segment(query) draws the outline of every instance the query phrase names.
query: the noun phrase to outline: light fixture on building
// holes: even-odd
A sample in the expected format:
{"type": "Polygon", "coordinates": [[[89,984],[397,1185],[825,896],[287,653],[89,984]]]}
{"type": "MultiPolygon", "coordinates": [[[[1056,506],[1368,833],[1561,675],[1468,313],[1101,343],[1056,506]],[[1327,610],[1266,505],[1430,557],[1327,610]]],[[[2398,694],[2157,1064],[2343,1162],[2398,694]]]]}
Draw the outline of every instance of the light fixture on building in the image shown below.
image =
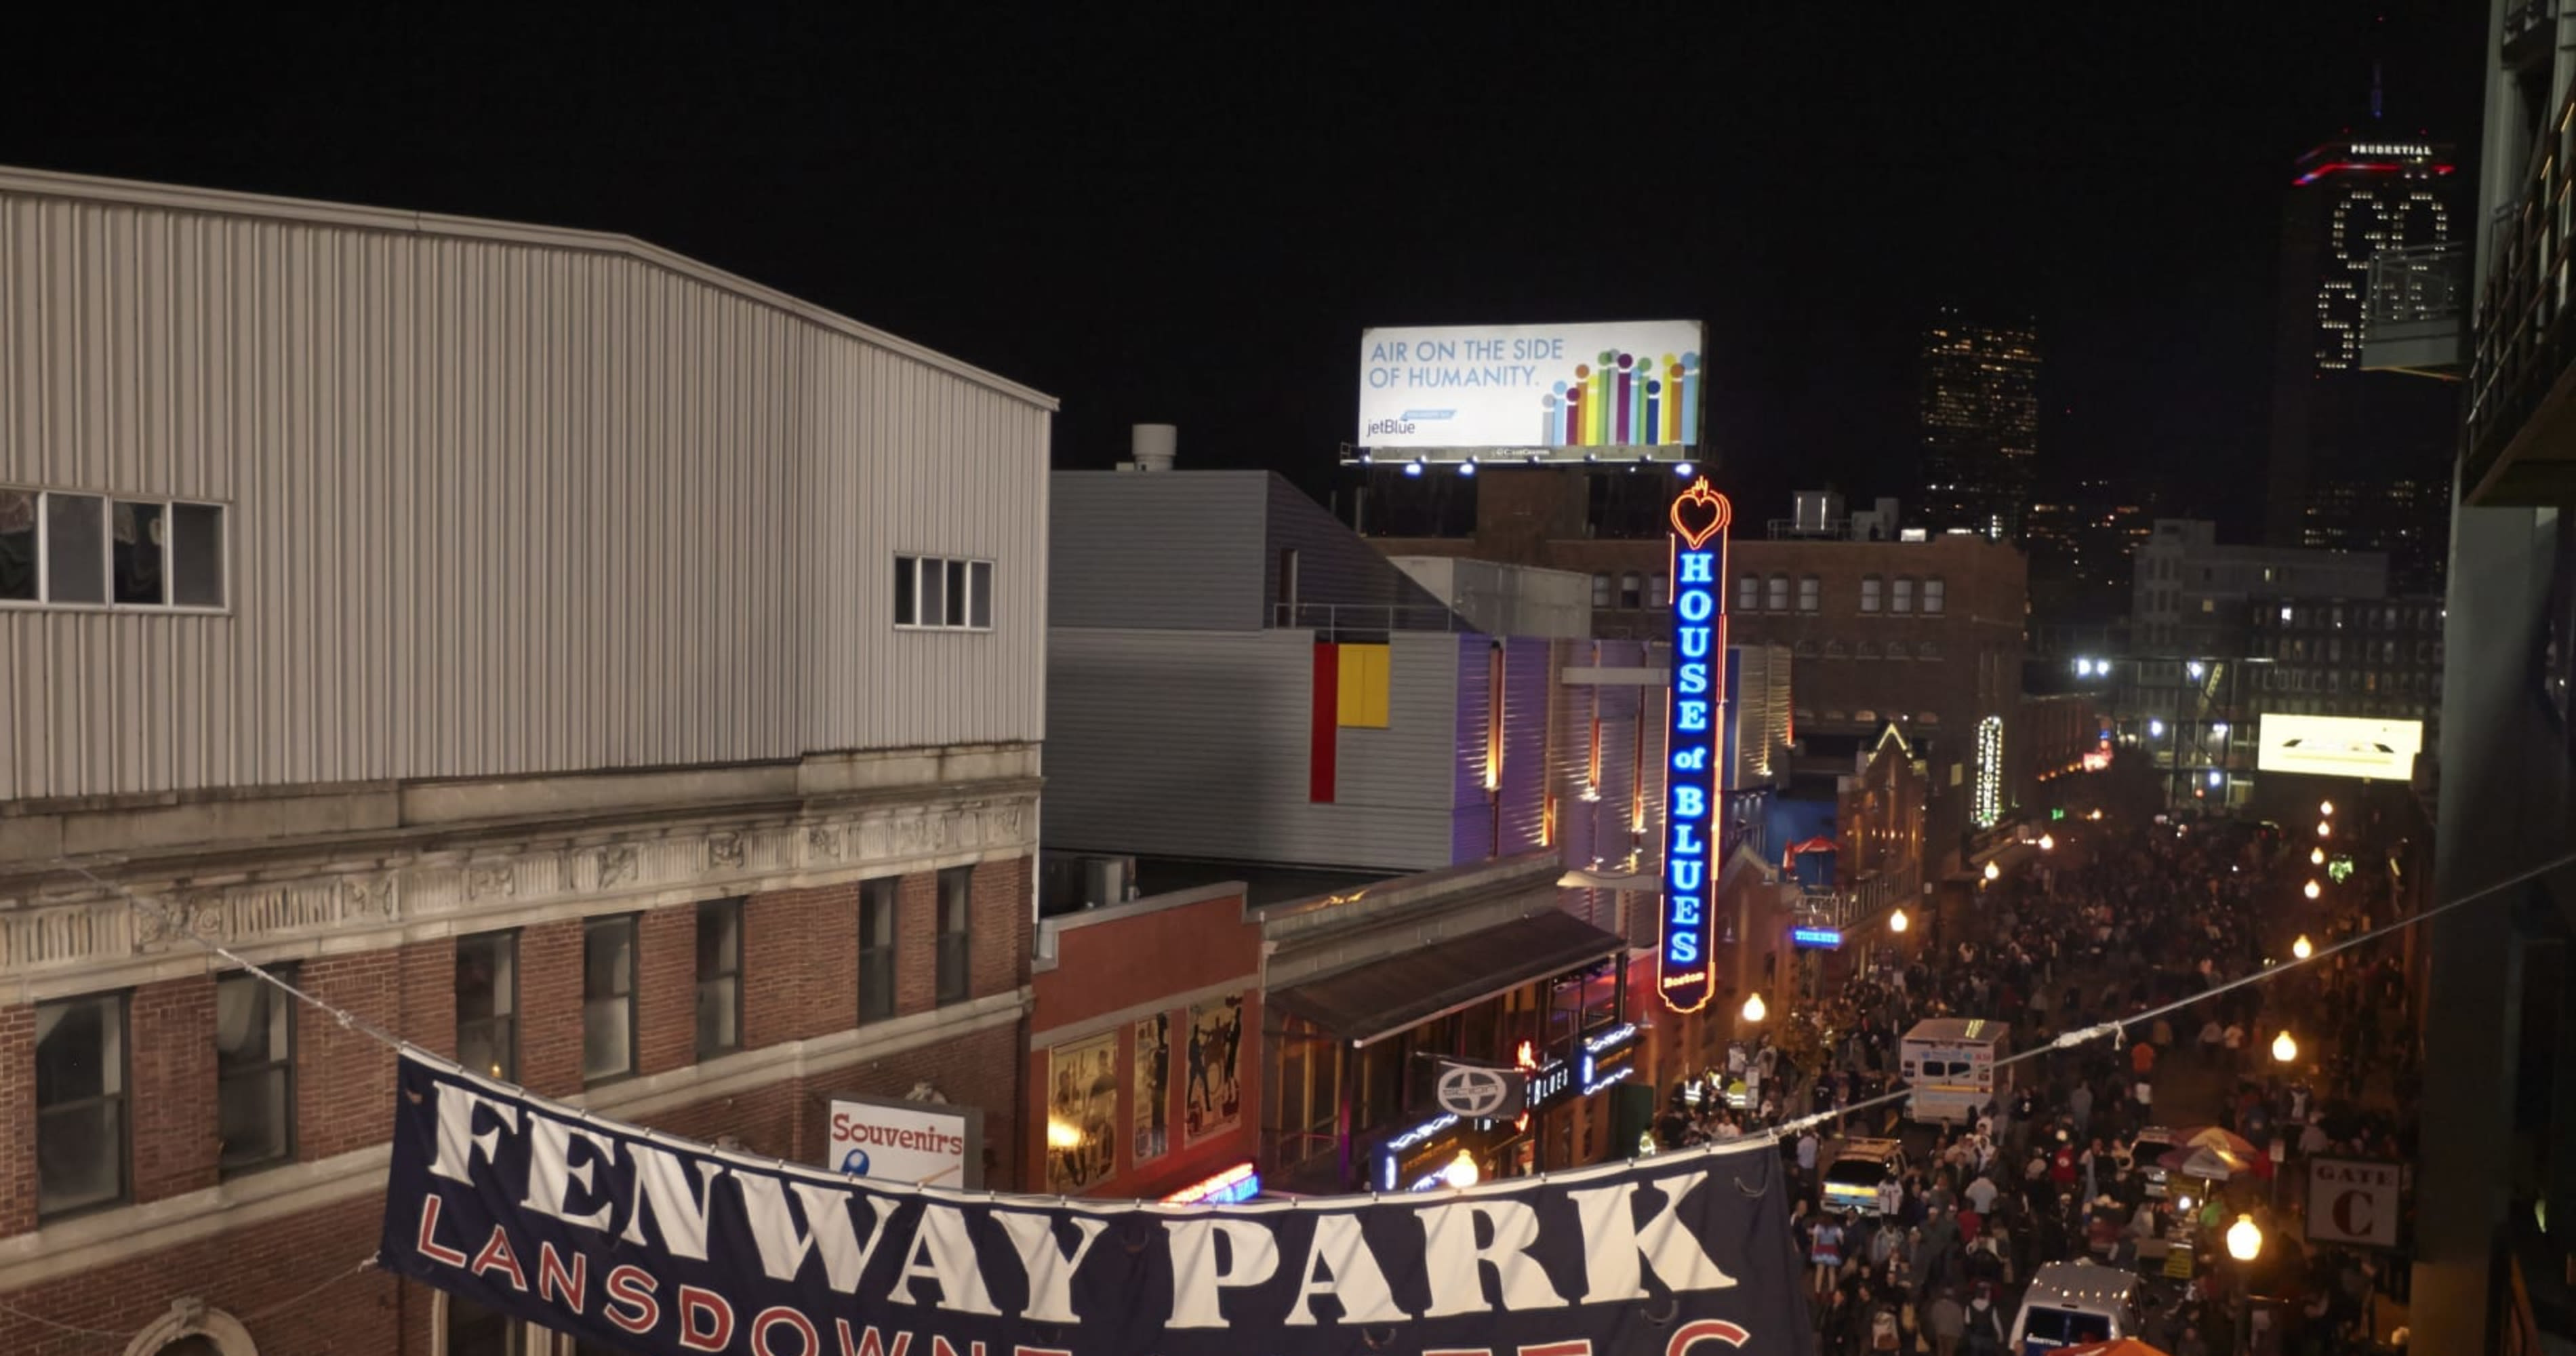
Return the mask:
{"type": "Polygon", "coordinates": [[[2331,801],[2321,801],[2319,808],[2320,816],[2330,817],[2334,812],[2334,807],[2331,801]]]}
{"type": "Polygon", "coordinates": [[[2322,847],[2312,848],[2310,859],[2312,866],[2323,866],[2326,861],[2326,855],[2322,847]]]}
{"type": "Polygon", "coordinates": [[[2318,899],[2322,893],[2320,884],[2313,878],[2304,883],[2302,892],[2307,899],[2312,900],[2318,899]]]}
{"type": "Polygon", "coordinates": [[[1064,1120],[1051,1118],[1047,1125],[1046,1136],[1049,1147],[1057,1149],[1071,1149],[1080,1147],[1085,1139],[1080,1128],[1064,1120]]]}
{"type": "Polygon", "coordinates": [[[1902,934],[1906,932],[1910,925],[1910,920],[1903,907],[1898,907],[1891,912],[1888,925],[1891,933],[1902,934]]]}
{"type": "Polygon", "coordinates": [[[2295,959],[2302,961],[2309,959],[2313,953],[2313,947],[2306,935],[2302,934],[2294,940],[2292,947],[2292,953],[2295,959]]]}
{"type": "Polygon", "coordinates": [[[1694,475],[1695,469],[1692,463],[1688,461],[1682,461],[1675,464],[1674,469],[1677,476],[1683,479],[1688,479],[1694,475]]]}
{"type": "Polygon", "coordinates": [[[2272,1057],[2279,1063],[2288,1064],[2296,1061],[2298,1053],[2298,1046],[2290,1032],[2286,1028],[2279,1032],[2271,1046],[2272,1057]]]}
{"type": "Polygon", "coordinates": [[[2187,670],[2188,676],[2195,681],[2201,679],[2205,673],[2205,666],[2199,661],[2195,660],[2188,663],[2187,670]]]}
{"type": "Polygon", "coordinates": [[[2226,721],[2213,722],[2211,729],[2213,734],[2223,739],[2227,736],[2230,727],[2226,721]]]}
{"type": "Polygon", "coordinates": [[[2216,788],[2223,785],[2223,775],[2220,770],[2213,768],[2207,772],[2207,782],[2209,787],[2216,788]]]}
{"type": "Polygon", "coordinates": [[[1759,1023],[1765,1020],[1767,1013],[1767,1008],[1757,990],[1748,996],[1741,1010],[1742,1019],[1748,1023],[1759,1023]]]}
{"type": "Polygon", "coordinates": [[[1999,880],[2002,873],[1999,866],[1996,862],[1990,861],[1984,866],[1983,877],[1988,882],[1999,880]]]}
{"type": "Polygon", "coordinates": [[[1403,470],[1403,474],[1409,477],[1418,477],[1422,475],[1424,467],[1422,461],[1417,461],[1406,463],[1403,470]]]}
{"type": "Polygon", "coordinates": [[[1461,1150],[1449,1164],[1442,1169],[1441,1177],[1448,1186],[1462,1189],[1476,1185],[1481,1177],[1480,1167],[1469,1151],[1461,1150]]]}
{"type": "Polygon", "coordinates": [[[2041,837],[2037,840],[2037,844],[2041,851],[2046,852],[2052,851],[2056,845],[2053,835],[2043,833],[2041,837]]]}
{"type": "Polygon", "coordinates": [[[2331,833],[2331,822],[2321,820],[2318,824],[2316,830],[2317,834],[2320,838],[2329,837],[2331,833]]]}
{"type": "Polygon", "coordinates": [[[2226,1245],[2230,1256],[2239,1261],[2248,1262],[2255,1260],[2261,1253],[2263,1241],[2261,1231],[2249,1214],[2240,1214],[2239,1219],[2226,1230],[2226,1245]]]}
{"type": "Polygon", "coordinates": [[[2151,719],[2148,723],[2148,733],[2151,738],[2161,738],[2165,731],[2165,724],[2159,719],[2151,719]]]}
{"type": "Polygon", "coordinates": [[[1477,463],[1473,457],[1469,457],[1461,463],[1459,470],[1460,476],[1473,476],[1477,470],[1477,463]]]}

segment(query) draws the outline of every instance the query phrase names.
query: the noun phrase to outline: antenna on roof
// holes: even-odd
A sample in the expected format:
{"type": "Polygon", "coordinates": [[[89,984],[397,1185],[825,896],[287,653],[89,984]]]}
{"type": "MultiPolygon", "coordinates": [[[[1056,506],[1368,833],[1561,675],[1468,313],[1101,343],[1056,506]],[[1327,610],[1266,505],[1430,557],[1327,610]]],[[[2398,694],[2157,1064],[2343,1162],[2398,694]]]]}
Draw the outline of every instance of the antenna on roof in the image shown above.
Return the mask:
{"type": "Polygon", "coordinates": [[[2370,115],[2375,123],[2383,117],[2384,107],[2382,81],[2382,62],[2374,61],[2372,65],[2372,82],[2370,96],[2370,115]]]}

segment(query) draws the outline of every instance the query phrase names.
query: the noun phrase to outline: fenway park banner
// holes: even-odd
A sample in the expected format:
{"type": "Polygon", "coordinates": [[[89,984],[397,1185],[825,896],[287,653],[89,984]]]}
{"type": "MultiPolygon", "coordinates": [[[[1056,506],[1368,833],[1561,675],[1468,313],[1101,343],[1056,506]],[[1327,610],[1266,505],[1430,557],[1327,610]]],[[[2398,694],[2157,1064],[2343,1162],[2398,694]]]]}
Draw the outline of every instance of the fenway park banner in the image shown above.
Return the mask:
{"type": "Polygon", "coordinates": [[[1213,1207],[1082,1201],[887,1186],[726,1152],[597,1118],[410,1053],[401,1062],[382,1263],[496,1310],[627,1352],[837,1356],[1303,1356],[1333,1353],[1724,1356],[1813,1351],[1789,1237],[1777,1149],[1763,1142],[1460,1190],[1213,1207]]]}

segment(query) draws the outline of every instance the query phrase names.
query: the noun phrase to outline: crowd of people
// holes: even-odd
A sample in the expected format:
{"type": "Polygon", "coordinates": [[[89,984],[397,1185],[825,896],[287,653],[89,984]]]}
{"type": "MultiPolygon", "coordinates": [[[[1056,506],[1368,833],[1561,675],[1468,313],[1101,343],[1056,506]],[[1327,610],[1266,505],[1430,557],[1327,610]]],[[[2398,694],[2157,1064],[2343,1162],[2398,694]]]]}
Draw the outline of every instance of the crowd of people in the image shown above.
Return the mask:
{"type": "Polygon", "coordinates": [[[2344,1249],[2303,1247],[2289,1172],[2312,1154],[2398,1159],[2411,1156],[2414,1092],[2401,947],[2391,939],[2340,952],[2273,980],[2210,992],[2288,959],[2283,926],[2313,925],[2322,947],[2388,919],[2385,874],[2351,873],[2350,888],[2285,911],[2309,850],[2270,826],[2215,819],[2092,830],[2080,865],[2044,856],[1986,886],[1906,963],[1853,975],[1835,992],[1729,1052],[1726,1066],[1675,1092],[1658,1132],[1674,1146],[1778,1132],[1793,1191],[1794,1222],[1823,1352],[1999,1352],[2011,1337],[2018,1292],[2045,1262],[2084,1259],[2140,1274],[2144,1339],[2180,1356],[2232,1350],[2259,1284],[2275,1350],[2337,1352],[2368,1349],[2374,1291],[2388,1292],[2393,1270],[2344,1249]],[[2014,1052],[1989,1105],[1946,1125],[1859,1209],[1820,1193],[1829,1147],[1846,1137],[1897,1135],[1908,1125],[1899,1050],[1915,1023],[1944,1015],[2008,1022],[2014,1052]],[[2219,1234],[2246,1213],[2277,1240],[2259,1271],[2225,1262],[2219,1234]],[[2223,1176],[2186,1177],[2161,1158],[2195,1140],[2223,1150],[2223,1176]],[[2302,1061],[2276,1062],[2270,1041],[2285,1028],[2300,1033],[2302,1061]],[[2063,1031],[2115,1029],[2064,1051],[2046,1048],[2063,1031]],[[2189,1105],[2158,1106],[2157,1084],[2189,1091],[2189,1105]]]}

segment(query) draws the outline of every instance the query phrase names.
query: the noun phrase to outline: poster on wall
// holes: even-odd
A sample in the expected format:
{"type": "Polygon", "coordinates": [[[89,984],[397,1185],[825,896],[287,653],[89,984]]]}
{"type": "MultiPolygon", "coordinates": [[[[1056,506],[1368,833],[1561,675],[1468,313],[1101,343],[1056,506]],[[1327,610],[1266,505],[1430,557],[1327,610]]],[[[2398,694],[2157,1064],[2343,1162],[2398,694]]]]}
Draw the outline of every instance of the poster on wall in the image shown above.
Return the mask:
{"type": "Polygon", "coordinates": [[[1135,1055],[1133,1121],[1131,1159],[1139,1165],[1161,1158],[1168,1150],[1168,1127],[1170,1060],[1170,1014],[1159,1013],[1135,1023],[1133,1039],[1135,1055]]]}
{"type": "Polygon", "coordinates": [[[1186,1049],[1187,1082],[1185,1088],[1185,1144],[1193,1145],[1239,1127],[1242,1098],[1239,1077],[1239,1056],[1244,1029],[1242,992],[1190,1006],[1186,1049]]]}
{"type": "Polygon", "coordinates": [[[884,1184],[649,1133],[407,1051],[399,1057],[379,1265],[595,1347],[650,1356],[733,1353],[1046,1351],[1081,1356],[1152,1352],[1167,1356],[1345,1356],[1368,1351],[1584,1351],[1625,1356],[1811,1356],[1815,1352],[1778,1150],[1763,1139],[1413,1197],[1309,1199],[1295,1207],[1081,1201],[884,1184]]]}
{"type": "Polygon", "coordinates": [[[1075,1194],[1108,1179],[1116,1169],[1117,1072],[1118,1036],[1115,1030],[1092,1038],[1053,1047],[1049,1053],[1049,1119],[1046,1133],[1048,1189],[1059,1194],[1075,1194]]]}
{"type": "Polygon", "coordinates": [[[1675,457],[1700,443],[1702,324],[1696,320],[1381,328],[1363,332],[1358,447],[1382,450],[1501,450],[1580,461],[1586,449],[1612,448],[1675,457]]]}

